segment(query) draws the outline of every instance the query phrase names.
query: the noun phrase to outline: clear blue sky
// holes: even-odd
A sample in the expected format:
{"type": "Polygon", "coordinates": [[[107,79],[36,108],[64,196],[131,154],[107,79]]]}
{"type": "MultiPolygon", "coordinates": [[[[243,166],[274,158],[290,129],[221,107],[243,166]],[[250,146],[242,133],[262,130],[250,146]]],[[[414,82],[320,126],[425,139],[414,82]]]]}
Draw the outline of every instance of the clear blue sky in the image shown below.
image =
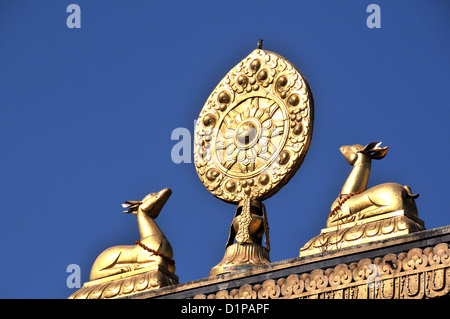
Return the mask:
{"type": "Polygon", "coordinates": [[[126,200],[139,200],[149,193],[169,186],[174,192],[157,220],[173,247],[180,283],[203,278],[222,258],[235,207],[213,197],[199,180],[193,163],[174,164],[171,159],[172,131],[178,127],[187,127],[192,133],[194,123],[210,93],[226,73],[256,47],[258,39],[264,39],[264,49],[278,53],[294,63],[309,82],[315,101],[315,119],[312,143],[303,165],[291,181],[275,196],[265,201],[269,216],[272,262],[297,257],[300,248],[324,227],[330,208],[351,168],[339,152],[340,145],[382,141],[391,148],[385,159],[373,163],[369,187],[386,181],[407,184],[420,196],[417,202],[420,217],[429,229],[450,224],[447,201],[449,190],[449,144],[450,6],[448,1],[205,1],[85,1],[14,1],[0,2],[0,162],[1,260],[0,298],[66,298],[76,290],[66,287],[67,265],[79,264],[83,282],[88,281],[90,268],[97,255],[109,246],[134,243],[139,236],[135,217],[122,213],[121,203],[126,200]],[[370,29],[366,26],[367,6],[375,2],[381,7],[381,29],[370,29]],[[72,2],[81,7],[81,29],[69,29],[66,25],[67,7],[72,2]]]}

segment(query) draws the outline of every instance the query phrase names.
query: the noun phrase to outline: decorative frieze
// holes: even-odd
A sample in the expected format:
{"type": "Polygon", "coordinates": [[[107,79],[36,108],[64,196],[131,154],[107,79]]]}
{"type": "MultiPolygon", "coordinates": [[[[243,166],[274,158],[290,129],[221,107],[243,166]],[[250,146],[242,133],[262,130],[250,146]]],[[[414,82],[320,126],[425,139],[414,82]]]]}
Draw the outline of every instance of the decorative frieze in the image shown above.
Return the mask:
{"type": "Polygon", "coordinates": [[[202,294],[196,295],[193,299],[416,299],[440,297],[449,295],[450,287],[450,262],[449,245],[445,243],[440,243],[435,246],[423,249],[417,248],[397,254],[388,254],[383,257],[371,259],[363,259],[358,262],[348,264],[340,264],[333,268],[324,269],[316,269],[309,273],[292,274],[285,278],[270,279],[258,284],[246,284],[237,289],[223,290],[207,295],[202,294]]]}

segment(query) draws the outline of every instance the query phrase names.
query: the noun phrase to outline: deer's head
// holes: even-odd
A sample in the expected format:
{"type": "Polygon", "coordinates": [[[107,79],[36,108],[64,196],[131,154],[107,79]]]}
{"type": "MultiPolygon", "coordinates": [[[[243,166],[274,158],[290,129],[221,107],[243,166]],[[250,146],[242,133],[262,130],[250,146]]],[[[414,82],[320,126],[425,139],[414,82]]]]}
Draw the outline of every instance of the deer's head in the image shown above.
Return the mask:
{"type": "Polygon", "coordinates": [[[345,145],[340,147],[340,151],[343,155],[349,164],[352,165],[355,163],[358,156],[358,153],[364,148],[362,145],[356,144],[354,145],[345,145]]]}
{"type": "Polygon", "coordinates": [[[381,159],[387,154],[388,148],[387,146],[383,148],[379,147],[382,142],[373,142],[363,146],[358,144],[352,145],[345,145],[340,147],[341,152],[346,159],[350,165],[353,165],[359,157],[366,157],[367,160],[374,159],[381,159]]]}
{"type": "Polygon", "coordinates": [[[122,206],[129,209],[123,212],[128,213],[132,213],[136,215],[139,213],[143,213],[148,215],[153,218],[156,218],[159,214],[162,208],[170,197],[172,193],[171,189],[166,188],[156,193],[150,193],[140,201],[127,201],[122,204],[122,206]]]}

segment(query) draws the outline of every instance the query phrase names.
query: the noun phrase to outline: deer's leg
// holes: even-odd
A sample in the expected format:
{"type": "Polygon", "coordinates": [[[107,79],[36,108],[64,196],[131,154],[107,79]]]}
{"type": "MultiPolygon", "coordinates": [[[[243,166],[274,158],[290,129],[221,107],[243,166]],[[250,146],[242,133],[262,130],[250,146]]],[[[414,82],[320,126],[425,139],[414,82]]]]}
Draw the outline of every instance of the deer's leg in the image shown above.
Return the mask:
{"type": "Polygon", "coordinates": [[[361,218],[365,218],[368,217],[396,211],[403,210],[414,217],[417,217],[417,210],[414,198],[418,196],[411,194],[409,188],[396,183],[385,183],[373,187],[368,190],[367,189],[368,197],[373,203],[373,209],[367,209],[361,212],[361,218]]]}
{"type": "Polygon", "coordinates": [[[133,264],[136,263],[137,252],[135,246],[124,245],[122,246],[117,246],[111,247],[102,252],[97,258],[92,267],[90,275],[90,280],[93,280],[133,270],[134,268],[133,264]]]}
{"type": "Polygon", "coordinates": [[[339,198],[334,202],[332,206],[333,212],[330,216],[327,221],[327,227],[331,227],[340,224],[353,221],[357,218],[357,213],[374,205],[366,192],[362,192],[364,193],[354,195],[344,200],[339,198]]]}
{"type": "Polygon", "coordinates": [[[137,268],[132,264],[120,264],[111,268],[98,270],[93,276],[91,272],[91,278],[90,280],[98,279],[122,273],[131,271],[137,268]]]}
{"type": "MultiPolygon", "coordinates": [[[[355,216],[354,220],[361,219],[396,211],[402,210],[414,217],[417,217],[417,210],[414,199],[415,195],[410,194],[410,191],[402,185],[394,183],[385,183],[373,187],[360,194],[352,196],[339,206],[335,213],[331,216],[327,222],[327,227],[336,225],[340,222],[348,222],[350,216],[355,216]]],[[[332,204],[336,207],[338,204],[332,204]]]]}

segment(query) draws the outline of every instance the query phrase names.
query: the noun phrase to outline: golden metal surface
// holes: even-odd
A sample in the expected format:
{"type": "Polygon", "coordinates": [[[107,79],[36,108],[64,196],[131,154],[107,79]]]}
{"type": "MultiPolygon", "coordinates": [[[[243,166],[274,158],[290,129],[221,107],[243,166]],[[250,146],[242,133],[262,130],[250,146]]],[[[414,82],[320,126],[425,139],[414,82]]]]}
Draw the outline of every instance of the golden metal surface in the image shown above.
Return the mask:
{"type": "Polygon", "coordinates": [[[338,226],[322,229],[320,234],[307,242],[300,250],[299,256],[301,257],[328,251],[340,249],[371,242],[404,235],[425,229],[422,222],[422,224],[407,217],[402,209],[399,211],[388,213],[355,222],[351,222],[338,226]]]}
{"type": "Polygon", "coordinates": [[[111,299],[129,297],[148,291],[164,287],[178,284],[178,276],[167,270],[167,268],[155,265],[147,267],[91,281],[85,283],[82,288],[77,291],[70,296],[69,299],[111,299]]]}
{"type": "Polygon", "coordinates": [[[267,264],[271,262],[269,252],[266,248],[260,245],[248,243],[244,244],[235,243],[231,245],[226,248],[224,257],[220,263],[212,268],[208,276],[213,276],[225,273],[236,271],[243,269],[249,268],[254,266],[258,266],[267,264]]]}
{"type": "Polygon", "coordinates": [[[251,243],[262,244],[262,238],[265,234],[265,242],[268,249],[270,251],[269,229],[265,205],[261,202],[254,200],[246,199],[248,200],[241,201],[238,206],[230,228],[229,236],[226,247],[232,244],[234,239],[240,244],[247,243],[251,243]]]}
{"type": "Polygon", "coordinates": [[[388,183],[377,185],[368,189],[367,186],[371,168],[372,159],[383,159],[387,153],[388,147],[381,148],[379,143],[369,143],[364,147],[358,144],[350,146],[343,146],[339,149],[351,166],[352,164],[352,169],[337,198],[331,206],[331,211],[326,224],[328,228],[322,229],[321,234],[308,241],[300,250],[300,256],[303,256],[383,239],[406,234],[425,229],[424,222],[419,219],[415,199],[419,196],[412,193],[409,187],[394,183],[388,183]]]}
{"type": "Polygon", "coordinates": [[[333,226],[395,211],[403,210],[408,217],[417,219],[418,215],[415,200],[418,196],[411,193],[410,187],[394,183],[387,183],[375,186],[369,189],[367,187],[371,166],[371,159],[383,159],[389,147],[379,148],[380,143],[370,143],[364,147],[358,144],[350,146],[343,146],[339,149],[352,167],[352,170],[340,192],[339,196],[333,203],[331,207],[332,212],[327,221],[327,227],[333,226]],[[346,198],[345,203],[342,199],[352,193],[356,195],[346,198]]]}
{"type": "Polygon", "coordinates": [[[122,205],[129,209],[124,213],[132,213],[137,216],[137,220],[140,236],[140,241],[135,245],[125,245],[110,247],[100,254],[95,261],[91,269],[90,277],[90,281],[95,281],[102,280],[102,282],[117,279],[119,274],[121,279],[124,273],[138,271],[142,269],[153,270],[157,268],[163,268],[169,273],[175,273],[175,268],[173,258],[173,253],[171,245],[159,227],[154,220],[160,213],[164,205],[173,191],[167,188],[155,193],[148,194],[142,201],[127,201],[122,205]]]}
{"type": "Polygon", "coordinates": [[[296,67],[284,58],[274,53],[260,49],[256,49],[231,70],[220,82],[208,98],[199,116],[195,130],[194,151],[195,166],[200,180],[213,195],[227,202],[238,203],[246,198],[264,200],[276,193],[295,173],[302,163],[310,144],[313,126],[313,98],[307,83],[296,67]]]}
{"type": "Polygon", "coordinates": [[[313,98],[307,82],[294,65],[284,58],[274,53],[262,49],[262,40],[257,49],[252,52],[229,72],[219,83],[210,95],[201,111],[196,125],[194,141],[194,157],[197,174],[204,185],[215,197],[230,203],[239,204],[231,226],[224,259],[212,269],[210,275],[226,272],[246,266],[259,265],[270,262],[269,253],[270,248],[269,229],[265,207],[261,201],[273,195],[294,176],[304,159],[311,141],[313,125],[313,98]],[[262,246],[262,238],[265,233],[266,248],[262,246]]]}
{"type": "Polygon", "coordinates": [[[253,266],[263,265],[271,262],[269,252],[270,248],[269,233],[266,211],[264,204],[255,200],[246,199],[239,204],[236,211],[235,217],[230,227],[229,237],[227,243],[224,257],[220,263],[211,269],[209,276],[213,276],[223,273],[239,270],[253,266]],[[267,248],[262,246],[262,238],[265,233],[265,241],[267,248]],[[236,238],[237,243],[233,243],[236,238]]]}

